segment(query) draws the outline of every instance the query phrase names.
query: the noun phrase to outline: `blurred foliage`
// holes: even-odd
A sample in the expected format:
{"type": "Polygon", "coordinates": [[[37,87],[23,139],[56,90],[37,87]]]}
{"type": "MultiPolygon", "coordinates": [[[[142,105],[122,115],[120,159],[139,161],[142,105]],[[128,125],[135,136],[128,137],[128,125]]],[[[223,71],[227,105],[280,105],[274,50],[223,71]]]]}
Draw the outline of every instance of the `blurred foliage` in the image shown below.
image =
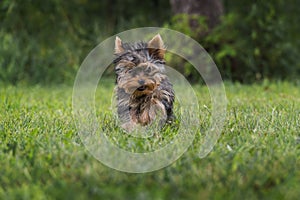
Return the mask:
{"type": "Polygon", "coordinates": [[[291,1],[276,0],[266,1],[242,1],[232,0],[228,6],[232,12],[224,16],[223,23],[210,34],[205,40],[204,45],[208,47],[208,51],[212,54],[215,60],[222,71],[224,76],[231,79],[246,82],[257,80],[277,78],[278,79],[296,79],[300,74],[300,67],[298,59],[299,50],[299,35],[295,33],[299,32],[299,27],[297,24],[300,20],[299,12],[300,8],[296,6],[297,0],[291,1]]]}
{"type": "MultiPolygon", "coordinates": [[[[208,28],[205,17],[204,16],[200,16],[196,14],[186,15],[188,14],[176,14],[171,18],[170,22],[169,22],[163,25],[165,26],[163,27],[171,29],[176,30],[189,36],[195,39],[202,38],[200,37],[204,35],[202,34],[208,32],[208,28]]],[[[180,72],[191,81],[193,82],[197,81],[202,78],[199,76],[197,71],[193,65],[178,55],[169,53],[167,53],[166,56],[166,63],[170,66],[171,66],[180,72]]],[[[178,46],[182,44],[179,43],[176,48],[184,48],[184,52],[189,52],[189,46],[178,46]]],[[[172,44],[175,45],[177,44],[172,44]]]]}
{"type": "MultiPolygon", "coordinates": [[[[23,0],[1,0],[0,7],[0,81],[15,84],[20,82],[39,83],[45,84],[52,83],[72,83],[75,77],[77,69],[89,51],[97,44],[111,35],[127,29],[146,26],[164,26],[189,35],[195,39],[212,55],[224,78],[244,82],[250,82],[268,78],[290,79],[297,78],[300,74],[300,63],[297,59],[300,52],[299,28],[300,14],[299,0],[282,1],[284,0],[252,1],[224,0],[225,13],[220,24],[214,29],[208,31],[205,17],[194,15],[187,16],[183,14],[172,16],[169,0],[140,1],[136,0],[107,0],[103,1],[81,0],[62,1],[58,0],[43,1],[23,0]],[[196,22],[199,26],[191,26],[191,21],[196,22]]],[[[197,79],[195,69],[188,63],[184,63],[183,73],[191,80],[197,79]]],[[[183,62],[175,56],[169,56],[170,63],[183,62]]]]}
{"type": "Polygon", "coordinates": [[[46,1],[20,0],[2,0],[0,4],[0,81],[13,83],[24,82],[48,84],[53,83],[72,82],[76,76],[76,72],[80,64],[89,51],[96,45],[107,37],[118,32],[131,28],[146,26],[160,26],[163,22],[170,18],[170,7],[168,1],[145,1],[141,2],[137,0],[112,0],[108,1],[76,0],[67,1],[53,0],[46,1]]]}
{"type": "MultiPolygon", "coordinates": [[[[226,13],[222,18],[222,22],[217,27],[207,34],[205,29],[201,29],[202,34],[196,29],[190,29],[188,20],[177,20],[180,17],[186,19],[187,16],[175,16],[167,26],[189,35],[198,41],[209,53],[213,58],[220,70],[223,78],[243,82],[249,82],[258,81],[264,79],[296,79],[300,74],[300,63],[297,56],[300,52],[299,35],[300,28],[297,23],[300,21],[300,7],[296,6],[297,0],[287,2],[282,0],[262,1],[244,1],[233,0],[224,2],[226,13]]],[[[185,66],[184,73],[190,77],[195,77],[195,72],[191,70],[192,66],[185,66]]],[[[199,16],[199,20],[203,23],[203,17],[199,16]]],[[[199,27],[204,27],[201,22],[199,27]]]]}

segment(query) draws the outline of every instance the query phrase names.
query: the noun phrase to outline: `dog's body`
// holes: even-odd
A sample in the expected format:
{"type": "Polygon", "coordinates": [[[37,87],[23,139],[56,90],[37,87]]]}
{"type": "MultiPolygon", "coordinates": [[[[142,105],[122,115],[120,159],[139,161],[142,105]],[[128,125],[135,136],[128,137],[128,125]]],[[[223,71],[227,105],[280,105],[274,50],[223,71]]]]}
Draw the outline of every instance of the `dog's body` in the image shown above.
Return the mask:
{"type": "Polygon", "coordinates": [[[143,126],[148,125],[159,118],[160,122],[164,124],[173,120],[173,103],[175,98],[174,95],[173,87],[165,73],[164,62],[165,64],[164,57],[165,50],[163,42],[159,34],[157,35],[147,43],[143,42],[136,43],[134,44],[122,43],[121,39],[117,37],[115,41],[115,54],[117,57],[114,62],[116,75],[117,91],[118,115],[123,128],[127,130],[131,130],[138,124],[143,126]]]}

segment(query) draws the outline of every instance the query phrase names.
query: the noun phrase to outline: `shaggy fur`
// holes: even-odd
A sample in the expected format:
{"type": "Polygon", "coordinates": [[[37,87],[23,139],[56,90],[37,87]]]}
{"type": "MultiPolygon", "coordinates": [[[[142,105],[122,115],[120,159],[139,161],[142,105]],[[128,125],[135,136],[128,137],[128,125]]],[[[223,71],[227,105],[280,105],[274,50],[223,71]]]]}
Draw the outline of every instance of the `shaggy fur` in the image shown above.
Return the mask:
{"type": "Polygon", "coordinates": [[[173,112],[174,92],[171,84],[168,78],[165,74],[164,59],[165,48],[160,35],[157,35],[147,43],[141,42],[132,44],[126,43],[122,43],[121,39],[117,37],[115,41],[115,51],[116,59],[114,60],[115,66],[117,88],[116,89],[118,108],[118,115],[123,128],[127,130],[131,130],[139,124],[143,126],[148,125],[158,118],[161,124],[172,121],[173,117],[173,112]]]}

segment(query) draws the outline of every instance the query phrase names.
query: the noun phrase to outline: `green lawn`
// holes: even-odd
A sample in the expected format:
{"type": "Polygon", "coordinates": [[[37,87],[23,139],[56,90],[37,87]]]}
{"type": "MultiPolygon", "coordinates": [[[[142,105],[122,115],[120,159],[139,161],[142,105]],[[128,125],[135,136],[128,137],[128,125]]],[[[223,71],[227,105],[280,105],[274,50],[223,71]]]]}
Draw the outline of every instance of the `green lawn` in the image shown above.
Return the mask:
{"type": "MultiPolygon", "coordinates": [[[[265,82],[259,85],[244,85],[228,83],[225,84],[228,101],[228,112],[224,130],[213,150],[206,158],[200,159],[197,155],[199,146],[203,137],[200,132],[209,126],[210,100],[206,87],[202,86],[195,86],[199,100],[199,108],[201,112],[199,130],[192,145],[184,155],[173,164],[158,171],[141,174],[133,174],[120,172],[109,168],[99,162],[86,150],[77,133],[72,114],[72,87],[62,86],[43,87],[39,86],[0,86],[0,199],[298,199],[300,195],[300,93],[299,86],[289,83],[271,83],[265,82]]],[[[99,88],[96,96],[105,97],[97,107],[98,111],[105,111],[109,113],[111,98],[110,94],[114,85],[106,83],[105,87],[99,88]]],[[[129,135],[124,135],[115,127],[115,132],[108,136],[114,141],[128,150],[128,142],[141,142],[136,140],[130,140],[129,135]]],[[[114,128],[114,124],[106,117],[103,123],[108,127],[114,128]]],[[[149,142],[156,143],[156,138],[149,142]]],[[[163,137],[167,140],[170,134],[163,137]]]]}

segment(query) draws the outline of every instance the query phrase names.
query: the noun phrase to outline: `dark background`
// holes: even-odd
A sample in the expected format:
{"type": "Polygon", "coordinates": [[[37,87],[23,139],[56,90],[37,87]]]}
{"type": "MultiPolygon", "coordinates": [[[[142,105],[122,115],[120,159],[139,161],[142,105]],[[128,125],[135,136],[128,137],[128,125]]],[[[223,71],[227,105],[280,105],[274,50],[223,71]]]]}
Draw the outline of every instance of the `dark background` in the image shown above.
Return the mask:
{"type": "MultiPolygon", "coordinates": [[[[266,79],[275,80],[297,80],[300,74],[300,65],[299,58],[300,48],[299,35],[300,29],[298,25],[300,21],[300,0],[274,0],[264,1],[242,0],[157,0],[151,1],[129,0],[104,0],[100,1],[86,0],[72,0],[68,1],[52,0],[47,1],[27,0],[1,0],[0,5],[0,82],[11,84],[52,84],[61,83],[72,84],[81,63],[90,50],[103,40],[112,35],[131,28],[154,26],[163,27],[174,29],[191,36],[199,42],[212,56],[225,80],[236,81],[247,83],[259,82],[266,79]]],[[[192,81],[196,81],[197,77],[192,67],[186,62],[181,72],[192,81]]],[[[170,56],[168,62],[184,62],[176,57],[170,56]]]]}

